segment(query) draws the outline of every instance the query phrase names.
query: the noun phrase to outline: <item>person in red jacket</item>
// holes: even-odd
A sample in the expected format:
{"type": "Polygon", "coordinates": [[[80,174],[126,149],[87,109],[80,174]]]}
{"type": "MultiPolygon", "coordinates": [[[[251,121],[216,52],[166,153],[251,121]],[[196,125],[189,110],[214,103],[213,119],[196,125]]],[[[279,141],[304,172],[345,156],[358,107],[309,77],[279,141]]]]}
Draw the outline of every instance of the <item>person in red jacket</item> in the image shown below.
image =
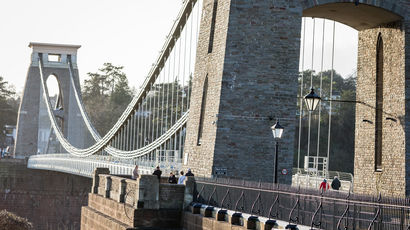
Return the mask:
{"type": "Polygon", "coordinates": [[[324,179],[323,182],[321,182],[319,189],[320,189],[324,192],[330,188],[329,184],[328,184],[326,179],[324,179]]]}

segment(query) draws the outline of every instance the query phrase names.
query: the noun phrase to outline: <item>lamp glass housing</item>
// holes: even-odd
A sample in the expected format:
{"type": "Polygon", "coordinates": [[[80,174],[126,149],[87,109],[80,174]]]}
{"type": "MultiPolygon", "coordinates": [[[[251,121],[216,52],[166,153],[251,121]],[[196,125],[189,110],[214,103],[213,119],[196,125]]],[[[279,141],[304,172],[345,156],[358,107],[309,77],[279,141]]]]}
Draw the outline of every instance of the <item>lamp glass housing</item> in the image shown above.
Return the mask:
{"type": "Polygon", "coordinates": [[[315,93],[313,88],[312,88],[310,93],[305,96],[304,98],[307,109],[311,112],[312,112],[316,109],[318,105],[321,100],[321,98],[315,93]]]}
{"type": "Polygon", "coordinates": [[[279,123],[279,121],[277,121],[276,124],[271,127],[273,134],[274,138],[277,139],[281,139],[284,129],[279,123]]]}

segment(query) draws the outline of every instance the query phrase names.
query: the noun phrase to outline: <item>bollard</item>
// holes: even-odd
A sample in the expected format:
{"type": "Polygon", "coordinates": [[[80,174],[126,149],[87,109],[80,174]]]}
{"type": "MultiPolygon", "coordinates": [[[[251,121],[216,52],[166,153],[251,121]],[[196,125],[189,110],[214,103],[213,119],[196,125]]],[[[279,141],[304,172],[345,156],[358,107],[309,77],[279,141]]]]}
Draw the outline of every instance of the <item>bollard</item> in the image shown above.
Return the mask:
{"type": "Polygon", "coordinates": [[[194,204],[193,206],[192,213],[195,214],[200,214],[200,212],[202,205],[200,204],[194,204]]]}
{"type": "Polygon", "coordinates": [[[247,219],[246,224],[247,229],[251,229],[255,230],[256,228],[257,221],[258,223],[259,221],[257,216],[251,216],[247,219]]]}
{"type": "Polygon", "coordinates": [[[217,216],[217,221],[226,221],[227,210],[222,210],[222,209],[218,211],[217,216]]]}
{"type": "Polygon", "coordinates": [[[278,226],[278,225],[276,220],[268,220],[265,222],[265,226],[264,230],[270,230],[274,228],[277,228],[278,226]]]}
{"type": "Polygon", "coordinates": [[[234,225],[242,225],[242,220],[241,222],[242,216],[242,214],[240,213],[233,213],[231,219],[231,224],[234,225]]]}
{"type": "Polygon", "coordinates": [[[212,217],[213,212],[214,208],[215,207],[209,206],[205,208],[204,215],[206,217],[212,217]]]}
{"type": "Polygon", "coordinates": [[[288,224],[285,228],[286,229],[295,230],[299,229],[297,227],[297,225],[293,224],[288,224]]]}

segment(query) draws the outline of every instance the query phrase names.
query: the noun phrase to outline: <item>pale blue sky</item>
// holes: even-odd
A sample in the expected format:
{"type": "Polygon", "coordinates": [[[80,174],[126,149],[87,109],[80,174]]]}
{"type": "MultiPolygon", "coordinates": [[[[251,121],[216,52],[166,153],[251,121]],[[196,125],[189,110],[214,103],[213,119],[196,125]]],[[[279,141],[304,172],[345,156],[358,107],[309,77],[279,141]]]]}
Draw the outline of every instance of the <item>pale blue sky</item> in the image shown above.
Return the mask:
{"type": "MultiPolygon", "coordinates": [[[[18,92],[22,90],[29,64],[31,50],[28,46],[29,42],[44,42],[82,45],[78,53],[78,64],[82,82],[88,72],[96,72],[104,62],[110,62],[116,65],[123,65],[131,85],[137,87],[141,84],[148,73],[152,64],[156,59],[168,33],[182,5],[182,0],[73,0],[67,1],[45,0],[15,0],[15,1],[0,1],[0,75],[15,86],[18,92]]],[[[345,76],[351,73],[356,66],[357,44],[357,31],[339,24],[337,27],[336,52],[335,68],[345,76]]],[[[306,48],[306,59],[305,68],[310,67],[309,48],[306,48]]],[[[330,45],[330,35],[328,31],[325,46],[329,49],[330,45]]],[[[312,37],[311,28],[307,25],[307,36],[312,37]]],[[[321,52],[318,45],[315,53],[321,52]]],[[[315,68],[319,68],[316,64],[320,62],[316,60],[315,68]]],[[[329,60],[329,52],[325,58],[329,60]]],[[[329,26],[326,30],[331,31],[329,26]]]]}
{"type": "Polygon", "coordinates": [[[45,0],[17,0],[15,1],[0,1],[0,27],[1,31],[0,54],[0,75],[4,77],[20,91],[23,87],[30,60],[31,49],[27,46],[31,41],[70,44],[77,44],[82,46],[78,53],[78,63],[81,79],[85,77],[87,72],[96,72],[104,62],[111,62],[116,65],[123,65],[132,85],[137,87],[148,73],[151,65],[156,59],[168,33],[177,15],[182,4],[182,0],[119,0],[115,1],[101,0],[73,0],[67,1],[45,0]]]}

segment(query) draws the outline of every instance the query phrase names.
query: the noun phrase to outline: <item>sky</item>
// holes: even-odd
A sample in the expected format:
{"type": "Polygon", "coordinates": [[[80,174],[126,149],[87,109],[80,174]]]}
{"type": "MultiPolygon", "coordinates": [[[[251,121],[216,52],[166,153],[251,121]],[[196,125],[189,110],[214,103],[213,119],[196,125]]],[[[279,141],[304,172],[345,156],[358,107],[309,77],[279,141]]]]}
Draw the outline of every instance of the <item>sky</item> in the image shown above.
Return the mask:
{"type": "MultiPolygon", "coordinates": [[[[30,61],[31,49],[27,46],[31,42],[40,42],[82,45],[79,50],[77,63],[80,73],[81,83],[86,77],[86,72],[95,72],[106,62],[124,66],[124,71],[127,75],[131,86],[138,88],[146,77],[153,63],[157,58],[176,17],[182,5],[182,0],[73,0],[67,1],[45,0],[15,0],[15,1],[0,1],[0,75],[7,81],[15,86],[18,92],[22,91],[30,61]]],[[[336,29],[335,50],[335,69],[344,76],[351,74],[355,69],[357,56],[357,31],[337,23],[336,29]]],[[[305,69],[311,69],[313,19],[306,19],[305,69]]],[[[314,69],[320,70],[320,60],[322,33],[322,19],[316,19],[315,38],[316,43],[314,53],[314,69]]],[[[332,22],[326,22],[324,69],[330,68],[332,36],[332,22]]]]}

